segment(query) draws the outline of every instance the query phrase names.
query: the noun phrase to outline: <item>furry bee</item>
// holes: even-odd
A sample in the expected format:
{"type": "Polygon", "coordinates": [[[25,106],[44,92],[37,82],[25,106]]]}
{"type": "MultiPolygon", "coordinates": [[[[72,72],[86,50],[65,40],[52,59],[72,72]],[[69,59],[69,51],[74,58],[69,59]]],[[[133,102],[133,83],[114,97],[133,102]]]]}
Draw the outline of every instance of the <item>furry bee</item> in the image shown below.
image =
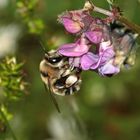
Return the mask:
{"type": "Polygon", "coordinates": [[[60,111],[53,95],[55,94],[63,96],[67,95],[71,95],[80,90],[81,81],[81,77],[80,75],[81,71],[77,68],[75,68],[69,65],[69,62],[67,57],[62,56],[59,54],[58,54],[56,50],[52,50],[50,51],[45,53],[45,57],[44,58],[41,62],[39,67],[42,81],[44,82],[46,88],[49,89],[51,97],[52,97],[53,101],[59,112],[61,112],[60,111]]]}

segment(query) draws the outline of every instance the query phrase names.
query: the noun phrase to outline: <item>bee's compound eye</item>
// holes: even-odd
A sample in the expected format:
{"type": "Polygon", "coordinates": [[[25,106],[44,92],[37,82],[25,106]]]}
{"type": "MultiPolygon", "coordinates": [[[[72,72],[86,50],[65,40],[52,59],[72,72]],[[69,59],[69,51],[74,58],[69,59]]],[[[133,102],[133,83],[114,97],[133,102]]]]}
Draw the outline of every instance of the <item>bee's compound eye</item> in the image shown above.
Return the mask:
{"type": "Polygon", "coordinates": [[[43,77],[48,77],[48,73],[46,72],[40,71],[42,72],[40,72],[43,77]]]}
{"type": "Polygon", "coordinates": [[[48,61],[52,64],[54,64],[60,62],[62,59],[62,57],[56,57],[52,58],[48,58],[48,61]]]}

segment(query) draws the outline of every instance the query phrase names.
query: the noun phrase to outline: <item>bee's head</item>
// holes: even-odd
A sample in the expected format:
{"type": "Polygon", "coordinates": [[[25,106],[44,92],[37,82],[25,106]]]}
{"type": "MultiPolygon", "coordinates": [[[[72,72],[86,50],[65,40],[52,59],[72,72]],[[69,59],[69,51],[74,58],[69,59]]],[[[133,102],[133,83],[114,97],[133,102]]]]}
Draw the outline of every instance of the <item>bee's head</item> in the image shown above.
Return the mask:
{"type": "Polygon", "coordinates": [[[61,55],[55,50],[52,50],[46,53],[45,54],[44,60],[45,60],[47,64],[51,66],[56,68],[57,67],[61,67],[65,64],[67,63],[65,62],[69,62],[65,60],[67,60],[67,58],[61,55]]]}

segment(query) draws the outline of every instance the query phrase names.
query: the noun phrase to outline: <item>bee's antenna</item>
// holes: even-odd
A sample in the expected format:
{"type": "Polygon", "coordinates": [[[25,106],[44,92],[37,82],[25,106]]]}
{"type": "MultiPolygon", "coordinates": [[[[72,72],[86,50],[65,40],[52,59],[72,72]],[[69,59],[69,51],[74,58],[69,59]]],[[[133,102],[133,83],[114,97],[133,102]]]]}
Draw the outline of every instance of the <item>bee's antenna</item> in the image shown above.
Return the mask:
{"type": "Polygon", "coordinates": [[[43,41],[40,40],[39,42],[44,52],[47,53],[47,51],[45,47],[43,46],[45,46],[43,42],[43,41]]]}
{"type": "MultiPolygon", "coordinates": [[[[50,87],[50,83],[48,79],[48,85],[49,93],[50,97],[56,108],[59,114],[60,112],[61,114],[60,108],[59,110],[59,106],[54,96],[52,95],[50,87]]],[[[44,84],[46,91],[47,89],[46,84],[44,84]]]]}

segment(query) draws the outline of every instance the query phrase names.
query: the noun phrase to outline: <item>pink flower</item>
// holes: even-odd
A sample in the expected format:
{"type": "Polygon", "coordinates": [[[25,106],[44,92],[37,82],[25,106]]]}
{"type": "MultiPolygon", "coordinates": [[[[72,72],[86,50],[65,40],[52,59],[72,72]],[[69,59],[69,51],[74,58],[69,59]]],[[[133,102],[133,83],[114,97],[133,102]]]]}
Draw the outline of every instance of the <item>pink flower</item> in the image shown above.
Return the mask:
{"type": "Polygon", "coordinates": [[[108,61],[113,58],[115,54],[113,48],[112,44],[111,44],[110,40],[105,42],[105,41],[100,43],[98,52],[97,53],[89,52],[89,49],[90,47],[88,43],[90,43],[86,40],[87,39],[83,37],[75,43],[68,44],[64,45],[61,46],[58,51],[61,55],[68,56],[70,64],[76,67],[78,67],[82,69],[83,70],[87,70],[92,69],[90,70],[95,70],[102,66],[108,61]]]}
{"type": "Polygon", "coordinates": [[[93,30],[87,31],[82,34],[80,39],[79,39],[74,43],[66,44],[59,47],[58,52],[62,55],[69,57],[69,61],[71,65],[81,68],[83,70],[87,70],[92,69],[90,70],[95,70],[102,66],[108,61],[113,58],[115,54],[110,37],[108,33],[108,28],[107,26],[102,24],[101,20],[97,20],[99,24],[97,26],[95,22],[91,22],[97,27],[91,27],[94,25],[90,25],[91,29],[95,29],[93,30]],[[92,44],[96,44],[96,53],[89,50],[92,44]],[[97,29],[95,28],[98,27],[97,29]]]}
{"type": "Polygon", "coordinates": [[[75,67],[77,67],[83,70],[93,70],[99,73],[100,75],[105,76],[113,75],[119,73],[122,65],[125,63],[132,51],[137,35],[132,33],[133,32],[128,32],[128,33],[122,30],[123,26],[118,24],[119,23],[114,23],[109,25],[105,20],[98,18],[93,18],[88,11],[80,10],[74,10],[76,11],[71,11],[65,12],[61,15],[60,15],[58,20],[63,24],[66,30],[70,33],[74,34],[80,38],[74,43],[65,44],[61,46],[58,50],[58,52],[62,55],[67,56],[69,59],[69,64],[75,67]],[[95,49],[90,48],[95,46],[95,49]]]}
{"type": "Polygon", "coordinates": [[[99,50],[100,51],[96,54],[89,52],[88,53],[83,55],[81,58],[81,66],[83,70],[89,70],[87,69],[95,70],[102,66],[107,62],[114,57],[115,53],[111,44],[109,43],[110,41],[106,42],[104,42],[100,43],[99,50]]]}

